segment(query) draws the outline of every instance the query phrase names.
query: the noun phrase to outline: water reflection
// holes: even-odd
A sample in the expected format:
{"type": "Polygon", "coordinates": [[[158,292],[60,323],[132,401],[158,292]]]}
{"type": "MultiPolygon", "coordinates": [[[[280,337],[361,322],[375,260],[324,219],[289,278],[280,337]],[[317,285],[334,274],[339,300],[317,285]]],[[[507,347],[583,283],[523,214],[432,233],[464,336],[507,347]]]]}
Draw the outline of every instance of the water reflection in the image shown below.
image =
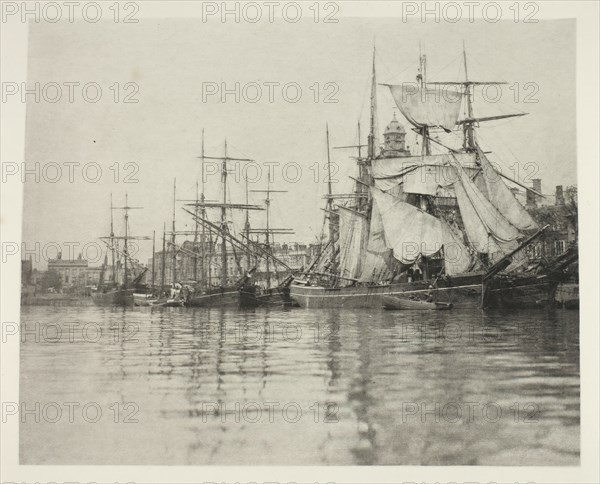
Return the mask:
{"type": "Polygon", "coordinates": [[[93,424],[80,419],[36,423],[30,418],[21,424],[21,459],[23,464],[288,464],[358,465],[385,464],[577,465],[579,457],[579,367],[578,311],[469,312],[286,311],[165,308],[107,309],[25,307],[21,320],[46,325],[74,322],[96,325],[105,332],[95,343],[83,333],[53,341],[29,338],[21,345],[21,395],[24,402],[98,402],[106,417],[93,424]],[[122,410],[133,401],[139,411],[122,410]],[[131,416],[139,422],[125,424],[124,419],[131,416]],[[122,412],[115,418],[115,403],[122,412]]]}

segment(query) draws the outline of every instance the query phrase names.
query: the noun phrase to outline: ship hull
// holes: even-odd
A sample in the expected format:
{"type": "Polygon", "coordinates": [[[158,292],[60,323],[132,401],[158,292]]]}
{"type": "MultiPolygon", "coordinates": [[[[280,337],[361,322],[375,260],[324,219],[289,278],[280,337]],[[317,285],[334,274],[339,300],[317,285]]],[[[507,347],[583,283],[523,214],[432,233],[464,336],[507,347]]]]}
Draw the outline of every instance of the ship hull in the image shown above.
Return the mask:
{"type": "Polygon", "coordinates": [[[154,298],[152,294],[148,294],[134,293],[133,296],[133,302],[134,306],[151,306],[153,302],[157,299],[155,298],[154,298]]]}
{"type": "Polygon", "coordinates": [[[523,309],[545,307],[551,307],[555,305],[555,296],[559,281],[543,276],[541,277],[529,277],[505,279],[496,279],[491,282],[486,289],[485,300],[485,308],[510,308],[523,309]]]}
{"type": "Polygon", "coordinates": [[[241,301],[239,289],[232,287],[227,287],[225,288],[213,289],[200,294],[191,295],[187,300],[185,305],[191,307],[239,307],[241,301]]]}
{"type": "Polygon", "coordinates": [[[162,299],[157,299],[151,300],[149,306],[156,307],[183,307],[184,305],[184,301],[180,299],[164,298],[162,299]]]}
{"type": "Polygon", "coordinates": [[[284,288],[276,288],[272,289],[260,294],[257,294],[256,297],[257,305],[267,307],[289,307],[297,305],[290,296],[290,290],[288,286],[284,288]]]}
{"type": "Polygon", "coordinates": [[[243,288],[239,290],[239,307],[244,308],[251,308],[256,307],[260,304],[257,299],[255,287],[251,286],[252,287],[243,288]]]}
{"type": "Polygon", "coordinates": [[[405,297],[388,296],[384,295],[383,297],[384,309],[391,310],[447,310],[452,309],[453,305],[452,303],[430,302],[422,300],[416,300],[405,297]]]}
{"type": "Polygon", "coordinates": [[[129,306],[133,305],[134,301],[133,295],[134,291],[133,289],[124,289],[120,290],[113,290],[105,292],[98,292],[92,293],[92,299],[95,304],[103,306],[129,306]]]}
{"type": "Polygon", "coordinates": [[[290,298],[303,308],[363,308],[382,309],[384,304],[383,296],[392,296],[415,297],[419,299],[424,299],[430,291],[434,302],[451,303],[455,309],[477,309],[481,307],[481,297],[482,291],[481,276],[474,276],[472,281],[466,281],[460,285],[454,285],[432,289],[428,289],[428,281],[409,283],[397,283],[389,285],[357,286],[333,288],[318,286],[306,286],[293,283],[290,288],[290,298]]]}

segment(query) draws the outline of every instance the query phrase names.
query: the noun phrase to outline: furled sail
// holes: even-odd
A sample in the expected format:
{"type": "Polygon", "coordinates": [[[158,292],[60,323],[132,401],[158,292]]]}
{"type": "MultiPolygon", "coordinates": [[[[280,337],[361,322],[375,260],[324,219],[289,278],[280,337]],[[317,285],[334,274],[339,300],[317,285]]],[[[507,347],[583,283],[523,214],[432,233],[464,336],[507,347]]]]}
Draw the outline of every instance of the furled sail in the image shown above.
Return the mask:
{"type": "Polygon", "coordinates": [[[341,277],[355,279],[359,277],[361,273],[362,254],[367,244],[368,232],[368,221],[366,216],[339,205],[339,236],[338,241],[340,249],[340,254],[339,273],[341,277]]]}
{"type": "Polygon", "coordinates": [[[539,228],[537,224],[513,194],[496,171],[483,152],[479,151],[481,165],[483,176],[487,190],[486,194],[491,203],[499,210],[510,223],[520,230],[534,230],[539,228]]]}
{"type": "Polygon", "coordinates": [[[442,181],[439,176],[440,171],[438,166],[425,165],[404,176],[403,191],[407,193],[435,196],[442,181]]]}
{"type": "Polygon", "coordinates": [[[434,127],[441,127],[447,130],[453,129],[457,122],[461,107],[462,93],[458,90],[446,87],[442,88],[424,88],[410,84],[402,84],[400,85],[388,85],[398,108],[409,122],[414,126],[420,128],[427,126],[434,127]]]}
{"type": "MultiPolygon", "coordinates": [[[[392,158],[380,158],[372,161],[372,174],[377,188],[384,191],[388,191],[401,183],[408,181],[414,193],[434,194],[432,189],[434,185],[445,187],[453,184],[458,177],[455,169],[451,164],[454,160],[451,154],[437,154],[439,155],[416,156],[392,158]]],[[[474,174],[480,170],[476,163],[475,153],[459,153],[454,155],[468,173],[474,174]]]]}
{"type": "Polygon", "coordinates": [[[382,219],[385,244],[387,248],[392,249],[394,257],[403,264],[413,264],[422,256],[430,256],[440,251],[443,244],[441,222],[431,215],[411,205],[378,190],[373,190],[373,197],[382,219]]]}
{"type": "Polygon", "coordinates": [[[481,192],[459,164],[455,164],[459,179],[454,185],[456,195],[464,226],[471,245],[478,252],[483,253],[504,255],[517,246],[520,233],[494,206],[481,192]]]}

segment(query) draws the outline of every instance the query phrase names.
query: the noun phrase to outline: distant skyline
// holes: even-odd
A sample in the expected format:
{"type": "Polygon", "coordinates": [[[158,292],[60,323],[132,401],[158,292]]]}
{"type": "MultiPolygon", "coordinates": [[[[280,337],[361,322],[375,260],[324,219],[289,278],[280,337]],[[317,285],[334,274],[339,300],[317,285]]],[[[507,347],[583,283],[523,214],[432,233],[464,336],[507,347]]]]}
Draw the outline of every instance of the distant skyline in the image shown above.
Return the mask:
{"type": "MultiPolygon", "coordinates": [[[[104,92],[98,103],[86,103],[78,94],[72,104],[65,97],[56,103],[27,103],[26,163],[98,163],[103,172],[97,184],[84,181],[79,169],[75,167],[75,183],[69,183],[66,168],[59,183],[25,183],[23,235],[24,243],[87,243],[109,233],[111,191],[115,205],[123,205],[126,192],[131,205],[145,207],[130,214],[133,234],[151,236],[155,229],[158,249],[164,221],[171,230],[173,182],[177,178],[177,199],[194,199],[200,174],[201,132],[205,129],[206,155],[221,156],[226,137],[229,156],[256,160],[259,164],[276,163],[272,188],[288,192],[273,195],[273,226],[291,228],[297,232],[278,241],[314,242],[321,230],[326,154],[325,127],[328,123],[332,147],[357,144],[357,122],[361,122],[361,143],[367,143],[371,57],[375,38],[378,83],[414,82],[418,67],[419,41],[427,55],[429,80],[463,80],[462,43],[466,45],[470,79],[508,81],[498,102],[485,104],[479,91],[473,106],[478,114],[528,112],[527,116],[489,123],[479,129],[479,141],[508,175],[520,179],[542,178],[543,193],[554,194],[554,186],[577,184],[575,96],[575,20],[541,20],[536,24],[461,22],[454,24],[401,23],[398,19],[344,18],[337,24],[296,23],[252,24],[203,23],[197,19],[145,19],[138,24],[88,23],[30,25],[28,68],[28,83],[97,82],[104,92]],[[203,100],[202,86],[246,86],[247,96],[255,96],[254,84],[263,87],[263,97],[255,103],[229,95],[223,104],[213,95],[203,100]],[[295,82],[303,91],[298,101],[284,100],[296,91],[282,92],[279,86],[295,82]],[[134,91],[124,85],[135,82],[139,103],[122,103],[123,96],[134,91]],[[274,102],[269,102],[267,83],[280,83],[274,89],[274,102]],[[123,176],[134,173],[138,183],[123,183],[123,176]],[[114,102],[115,91],[119,92],[119,102],[114,102]]],[[[356,150],[331,149],[331,155],[337,171],[335,192],[350,191],[356,150]]],[[[378,123],[380,136],[397,110],[387,87],[378,86],[378,123]]],[[[231,200],[245,202],[244,182],[231,175],[231,200]]],[[[219,197],[219,174],[209,174],[205,194],[210,200],[219,197]]],[[[177,229],[191,229],[193,222],[177,205],[177,229]]],[[[144,263],[152,254],[149,241],[137,257],[144,263]]],[[[252,225],[264,226],[263,214],[251,214],[252,225]]],[[[259,182],[250,184],[250,189],[266,189],[265,175],[259,182]]],[[[250,202],[260,204],[262,195],[250,193],[250,202]]],[[[412,132],[406,137],[412,150],[417,148],[412,132]]],[[[409,132],[409,125],[398,112],[398,119],[409,132]]],[[[116,231],[122,232],[122,221],[115,219],[116,231]]]]}

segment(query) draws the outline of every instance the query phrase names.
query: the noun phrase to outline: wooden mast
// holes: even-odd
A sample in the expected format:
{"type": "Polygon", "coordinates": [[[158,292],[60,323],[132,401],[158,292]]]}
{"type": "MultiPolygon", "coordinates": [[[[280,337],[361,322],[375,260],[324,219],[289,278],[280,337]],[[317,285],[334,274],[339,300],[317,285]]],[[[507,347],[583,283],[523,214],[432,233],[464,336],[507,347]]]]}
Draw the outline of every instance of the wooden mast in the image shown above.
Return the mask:
{"type": "MultiPolygon", "coordinates": [[[[206,268],[205,259],[206,225],[211,226],[206,217],[206,208],[221,208],[221,213],[220,227],[216,235],[221,237],[221,283],[224,287],[227,283],[228,271],[227,248],[227,240],[232,237],[229,231],[227,221],[227,208],[246,210],[260,209],[257,207],[246,204],[241,204],[227,203],[227,160],[244,161],[249,162],[254,160],[243,158],[232,158],[227,155],[227,139],[224,143],[224,155],[220,157],[206,156],[204,152],[204,131],[203,129],[202,144],[202,187],[200,198],[200,202],[196,200],[194,203],[188,203],[185,205],[192,205],[201,209],[202,217],[198,217],[198,211],[191,212],[184,209],[187,213],[191,215],[202,224],[201,256],[202,264],[202,279],[204,283],[207,268],[208,270],[208,275],[206,279],[209,286],[212,280],[210,266],[206,268]],[[204,191],[204,159],[210,159],[221,160],[222,164],[221,177],[223,192],[222,202],[206,201],[204,191]]],[[[210,247],[212,247],[212,235],[213,231],[209,230],[210,247]]],[[[209,258],[213,253],[209,252],[209,258]]]]}
{"type": "MultiPolygon", "coordinates": [[[[249,209],[245,209],[245,225],[244,229],[247,241],[250,241],[250,228],[249,213],[249,209]]],[[[249,199],[248,180],[246,175],[245,181],[245,185],[246,205],[249,205],[249,199]]],[[[246,270],[249,271],[252,267],[251,257],[250,252],[247,252],[246,255],[247,262],[247,266],[246,270]]]]}
{"type": "Polygon", "coordinates": [[[124,243],[123,254],[124,252],[124,279],[123,284],[126,288],[128,281],[128,208],[129,210],[128,203],[128,196],[126,192],[125,199],[125,214],[124,216],[125,220],[124,243]]]}
{"type": "Polygon", "coordinates": [[[375,151],[376,131],[377,102],[376,97],[376,75],[375,60],[376,50],[374,45],[373,49],[372,70],[372,84],[371,89],[370,112],[370,130],[368,138],[368,158],[372,160],[376,155],[375,151]]]}
{"type": "Polygon", "coordinates": [[[176,222],[175,218],[176,218],[175,212],[176,208],[176,179],[174,179],[173,192],[173,202],[172,225],[171,243],[172,257],[172,284],[176,284],[176,275],[177,277],[176,268],[176,222]]]}
{"type": "MultiPolygon", "coordinates": [[[[201,203],[205,203],[205,170],[204,161],[205,151],[205,147],[204,128],[202,131],[201,156],[201,203]]],[[[201,270],[202,286],[206,286],[205,279],[206,275],[205,258],[205,250],[206,236],[205,227],[206,226],[202,225],[201,238],[201,270]]],[[[204,207],[201,207],[201,213],[203,218],[206,218],[206,211],[204,207]]],[[[210,280],[210,274],[209,276],[209,282],[210,280]]]]}
{"type": "MultiPolygon", "coordinates": [[[[463,42],[463,58],[465,73],[465,89],[467,108],[467,115],[469,119],[473,119],[472,94],[471,84],[469,84],[466,51],[464,41],[463,42]]],[[[464,141],[463,145],[466,151],[476,150],[475,149],[473,122],[469,122],[463,124],[464,132],[464,141]]]]}
{"type": "MultiPolygon", "coordinates": [[[[266,206],[266,238],[265,236],[266,244],[266,250],[270,253],[271,249],[270,244],[270,215],[269,217],[270,209],[270,175],[267,179],[267,190],[265,202],[266,206]]],[[[268,257],[266,259],[266,286],[268,290],[271,285],[270,265],[270,261],[268,257]]]]}
{"type": "Polygon", "coordinates": [[[161,273],[161,291],[164,291],[165,283],[165,273],[166,251],[166,221],[163,225],[163,229],[162,250],[161,273]]]}
{"type": "MultiPolygon", "coordinates": [[[[193,253],[194,251],[193,259],[194,263],[193,270],[193,281],[197,281],[198,256],[197,254],[198,248],[198,223],[197,218],[195,222],[194,236],[193,253]]],[[[200,202],[199,201],[199,195],[198,182],[196,179],[196,203],[200,202]]],[[[198,207],[196,204],[195,210],[196,216],[198,211],[198,207]]]]}
{"type": "MultiPolygon", "coordinates": [[[[465,98],[467,115],[465,119],[458,120],[456,125],[462,125],[463,131],[463,150],[466,152],[473,152],[478,150],[475,138],[475,124],[484,121],[491,121],[525,115],[528,113],[513,113],[487,117],[475,118],[473,111],[473,104],[474,86],[495,85],[508,84],[504,81],[475,81],[469,80],[465,43],[463,41],[463,64],[465,72],[465,81],[455,81],[427,82],[431,85],[453,85],[462,87],[462,94],[465,98]]],[[[439,144],[436,140],[431,140],[439,144]]]]}
{"type": "Polygon", "coordinates": [[[114,233],[113,214],[113,210],[112,191],[110,197],[110,239],[111,245],[112,267],[112,280],[115,285],[117,284],[117,279],[115,259],[115,250],[114,243],[115,245],[114,233]]]}
{"type": "MultiPolygon", "coordinates": [[[[274,257],[272,252],[273,236],[275,234],[283,234],[288,235],[293,233],[292,229],[271,229],[270,212],[270,205],[271,201],[270,197],[272,193],[287,193],[283,190],[274,190],[270,189],[270,172],[267,181],[267,190],[251,190],[253,192],[266,194],[265,204],[266,210],[266,229],[253,229],[249,231],[249,234],[256,233],[265,233],[265,243],[264,252],[266,255],[265,259],[266,269],[266,286],[268,290],[271,285],[271,272],[270,259],[273,258],[275,276],[278,281],[277,265],[278,261],[281,265],[281,261],[274,257]]],[[[289,270],[287,264],[282,265],[289,270]]]]}
{"type": "MultiPolygon", "coordinates": [[[[223,204],[221,208],[221,223],[222,229],[226,234],[227,230],[226,210],[227,198],[227,142],[225,138],[224,147],[224,157],[222,161],[222,177],[223,199],[223,204]]],[[[226,287],[228,269],[227,265],[226,242],[226,238],[222,235],[221,250],[221,283],[222,287],[226,287]]]]}
{"type": "Polygon", "coordinates": [[[151,285],[153,290],[154,290],[155,282],[155,231],[153,231],[152,246],[152,280],[151,285]]]}
{"type": "MultiPolygon", "coordinates": [[[[426,60],[426,55],[421,53],[421,44],[419,44],[419,59],[420,65],[418,78],[420,82],[420,87],[423,91],[427,89],[426,82],[427,71],[426,60]]],[[[431,154],[430,140],[429,133],[429,125],[424,125],[421,129],[420,133],[422,137],[422,155],[426,156],[431,154]]]]}
{"type": "Polygon", "coordinates": [[[332,254],[331,263],[332,273],[335,273],[337,269],[337,264],[335,246],[335,230],[333,218],[334,214],[334,203],[332,189],[330,148],[328,124],[326,126],[327,161],[328,174],[327,189],[328,194],[326,207],[328,220],[329,238],[330,243],[333,249],[332,254]]]}

